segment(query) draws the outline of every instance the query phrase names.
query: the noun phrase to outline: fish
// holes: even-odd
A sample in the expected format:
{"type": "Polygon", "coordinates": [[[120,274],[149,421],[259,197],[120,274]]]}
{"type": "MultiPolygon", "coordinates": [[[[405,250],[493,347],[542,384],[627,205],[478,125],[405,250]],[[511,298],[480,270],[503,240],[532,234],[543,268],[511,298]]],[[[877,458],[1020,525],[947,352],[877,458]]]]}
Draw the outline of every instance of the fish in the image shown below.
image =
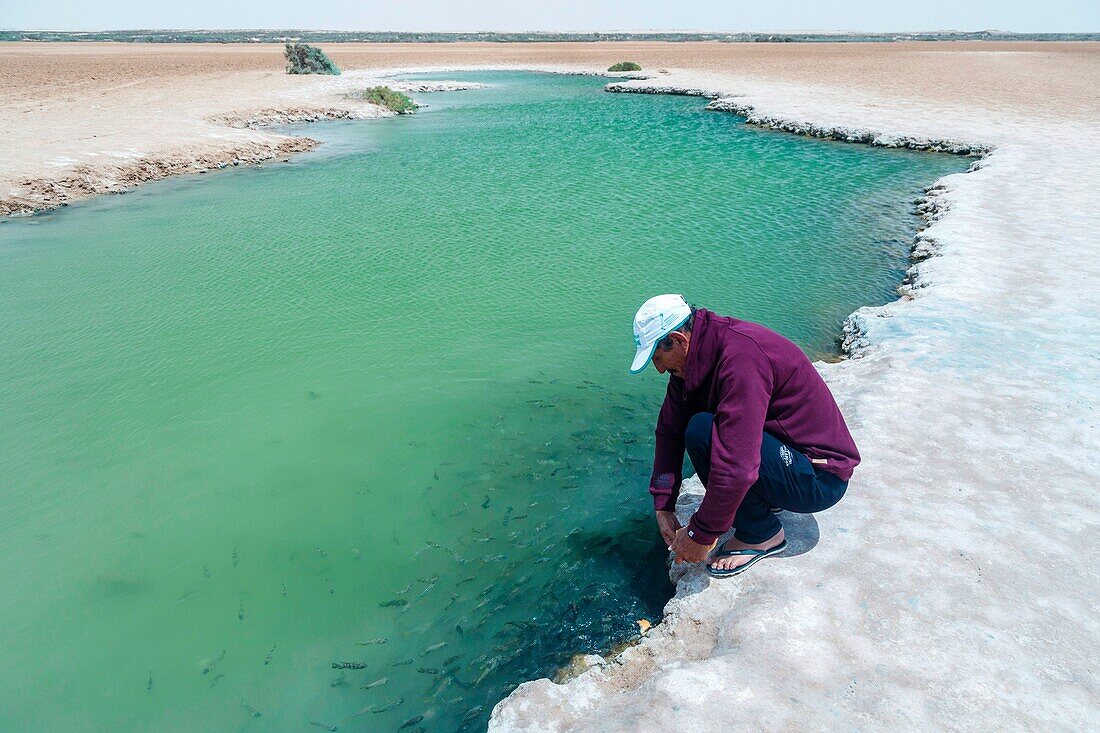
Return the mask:
{"type": "Polygon", "coordinates": [[[428,584],[434,584],[440,579],[440,575],[435,575],[437,576],[432,576],[428,578],[418,578],[417,581],[428,584]]]}
{"type": "Polygon", "coordinates": [[[382,706],[371,708],[370,712],[375,713],[383,713],[396,708],[403,704],[405,698],[398,698],[398,699],[382,706]]]}
{"type": "Polygon", "coordinates": [[[272,660],[273,654],[275,650],[277,643],[270,650],[265,657],[264,662],[265,666],[269,665],[272,660]]]}
{"type": "Polygon", "coordinates": [[[410,658],[406,659],[395,662],[390,666],[394,667],[405,666],[413,663],[414,660],[410,658]]]}
{"type": "Polygon", "coordinates": [[[310,400],[315,400],[319,399],[321,395],[318,392],[314,391],[309,391],[308,396],[310,400]]]}
{"type": "Polygon", "coordinates": [[[353,662],[346,661],[342,662],[332,662],[332,669],[351,670],[358,670],[365,669],[367,665],[361,662],[353,662]]]}
{"type": "Polygon", "coordinates": [[[232,565],[237,567],[239,560],[238,547],[235,546],[232,552],[232,565]]]}
{"type": "Polygon", "coordinates": [[[425,703],[431,702],[438,698],[443,691],[451,682],[451,674],[446,671],[440,676],[436,677],[423,699],[425,703]]]}
{"type": "Polygon", "coordinates": [[[435,587],[434,583],[428,585],[416,596],[416,600],[420,599],[426,595],[435,587]]]}
{"type": "Polygon", "coordinates": [[[456,586],[459,585],[476,580],[476,576],[469,576],[462,579],[456,583],[456,586]]]}
{"type": "Polygon", "coordinates": [[[448,645],[446,641],[443,641],[425,648],[426,649],[421,650],[420,655],[423,656],[433,652],[438,651],[444,648],[448,645]]]}
{"type": "Polygon", "coordinates": [[[226,654],[226,650],[224,648],[217,657],[211,660],[211,659],[204,660],[202,670],[202,674],[205,675],[212,671],[224,658],[226,654]]]}
{"type": "Polygon", "coordinates": [[[460,653],[456,655],[452,656],[443,662],[443,667],[448,667],[460,659],[461,659],[462,655],[460,653]]]}
{"type": "Polygon", "coordinates": [[[398,591],[397,595],[403,595],[407,593],[411,590],[412,584],[411,580],[401,591],[398,591]]]}
{"type": "Polygon", "coordinates": [[[387,643],[388,639],[384,637],[380,637],[372,639],[356,642],[357,645],[364,646],[379,645],[387,643]]]}
{"type": "Polygon", "coordinates": [[[212,688],[226,675],[219,673],[211,680],[210,687],[212,688]]]}
{"type": "Polygon", "coordinates": [[[420,667],[417,669],[418,673],[435,675],[439,673],[438,668],[420,667]]]}
{"type": "Polygon", "coordinates": [[[476,706],[466,711],[461,720],[462,725],[463,724],[469,723],[481,715],[484,706],[476,706]]]}
{"type": "Polygon", "coordinates": [[[316,549],[321,558],[327,558],[328,554],[324,549],[318,546],[316,549]]]}
{"type": "Polygon", "coordinates": [[[259,718],[262,714],[257,710],[242,699],[242,705],[252,718],[259,718]]]}
{"type": "Polygon", "coordinates": [[[490,498],[487,494],[481,506],[482,509],[486,509],[489,507],[490,503],[490,498]]]}
{"type": "Polygon", "coordinates": [[[458,624],[456,624],[455,629],[457,633],[461,636],[464,636],[464,631],[462,626],[458,624]]]}
{"type": "Polygon", "coordinates": [[[488,595],[496,588],[496,584],[492,584],[487,587],[480,592],[477,597],[482,598],[488,595]]]}
{"type": "Polygon", "coordinates": [[[211,577],[211,572],[208,565],[204,563],[203,568],[203,573],[204,577],[208,578],[211,577]]]}
{"type": "Polygon", "coordinates": [[[420,722],[424,719],[424,715],[417,715],[404,722],[399,728],[398,730],[402,730],[413,726],[420,722]]]}
{"type": "Polygon", "coordinates": [[[150,671],[148,679],[147,688],[147,692],[151,692],[153,688],[153,679],[152,672],[150,671]]]}
{"type": "Polygon", "coordinates": [[[362,689],[371,689],[385,684],[389,681],[387,677],[383,677],[369,683],[362,685],[362,689]]]}
{"type": "Polygon", "coordinates": [[[443,610],[446,611],[450,609],[459,598],[458,594],[452,592],[449,602],[445,606],[443,610]]]}
{"type": "Polygon", "coordinates": [[[243,602],[241,602],[239,606],[238,617],[239,620],[243,622],[244,616],[243,602]]]}
{"type": "Polygon", "coordinates": [[[379,604],[379,607],[403,607],[408,605],[408,601],[404,599],[394,599],[389,601],[383,602],[379,604]]]}
{"type": "Polygon", "coordinates": [[[329,579],[325,578],[325,580],[328,585],[329,594],[334,595],[335,591],[334,587],[329,579]]]}
{"type": "Polygon", "coordinates": [[[281,587],[281,594],[283,598],[287,597],[287,588],[285,583],[283,583],[281,587]]]}
{"type": "Polygon", "coordinates": [[[498,554],[496,555],[486,555],[481,558],[481,562],[486,563],[490,563],[497,562],[506,558],[506,554],[498,554]]]}
{"type": "Polygon", "coordinates": [[[177,598],[176,603],[177,604],[183,603],[193,597],[199,593],[199,589],[193,589],[182,594],[177,598]]]}
{"type": "Polygon", "coordinates": [[[338,731],[338,726],[335,724],[319,721],[312,721],[309,723],[313,726],[321,728],[327,731],[334,732],[338,731]]]}
{"type": "Polygon", "coordinates": [[[516,515],[512,517],[512,520],[518,521],[519,520],[525,519],[529,516],[527,514],[523,514],[521,515],[516,515]]]}

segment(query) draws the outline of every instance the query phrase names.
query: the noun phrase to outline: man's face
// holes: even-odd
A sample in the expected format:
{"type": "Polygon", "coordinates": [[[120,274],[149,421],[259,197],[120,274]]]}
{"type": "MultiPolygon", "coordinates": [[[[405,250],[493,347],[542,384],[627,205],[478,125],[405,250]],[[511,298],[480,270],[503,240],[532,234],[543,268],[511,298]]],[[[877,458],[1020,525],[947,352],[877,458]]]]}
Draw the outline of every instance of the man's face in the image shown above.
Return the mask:
{"type": "Polygon", "coordinates": [[[686,362],[690,337],[677,331],[670,334],[673,343],[672,348],[667,351],[658,346],[652,357],[652,362],[657,371],[661,374],[668,372],[680,378],[684,378],[684,369],[686,362]]]}

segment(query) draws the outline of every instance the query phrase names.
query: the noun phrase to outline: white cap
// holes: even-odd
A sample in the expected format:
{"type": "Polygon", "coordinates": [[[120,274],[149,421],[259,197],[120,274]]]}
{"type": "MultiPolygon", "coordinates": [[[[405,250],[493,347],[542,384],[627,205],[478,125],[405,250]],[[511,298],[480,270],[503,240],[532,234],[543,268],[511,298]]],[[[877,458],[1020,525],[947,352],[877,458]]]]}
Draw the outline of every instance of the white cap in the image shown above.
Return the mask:
{"type": "Polygon", "coordinates": [[[681,294],[666,294],[653,297],[646,301],[637,312],[633,324],[635,346],[637,351],[630,369],[631,373],[639,373],[645,369],[649,362],[659,341],[684,324],[691,315],[691,309],[681,294]]]}

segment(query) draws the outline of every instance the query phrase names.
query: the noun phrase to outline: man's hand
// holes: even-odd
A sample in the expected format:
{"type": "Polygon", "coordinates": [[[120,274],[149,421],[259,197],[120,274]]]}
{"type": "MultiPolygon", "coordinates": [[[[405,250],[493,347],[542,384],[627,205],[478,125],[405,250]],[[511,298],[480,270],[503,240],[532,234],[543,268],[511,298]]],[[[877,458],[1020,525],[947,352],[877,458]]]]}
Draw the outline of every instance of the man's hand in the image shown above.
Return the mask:
{"type": "Polygon", "coordinates": [[[706,545],[698,544],[688,536],[688,529],[684,527],[677,530],[671,548],[675,555],[675,563],[688,562],[702,562],[706,560],[711,550],[715,546],[716,541],[706,545]]]}
{"type": "Polygon", "coordinates": [[[656,520],[661,535],[667,546],[671,548],[677,531],[682,527],[674,512],[670,511],[656,511],[656,520]]]}

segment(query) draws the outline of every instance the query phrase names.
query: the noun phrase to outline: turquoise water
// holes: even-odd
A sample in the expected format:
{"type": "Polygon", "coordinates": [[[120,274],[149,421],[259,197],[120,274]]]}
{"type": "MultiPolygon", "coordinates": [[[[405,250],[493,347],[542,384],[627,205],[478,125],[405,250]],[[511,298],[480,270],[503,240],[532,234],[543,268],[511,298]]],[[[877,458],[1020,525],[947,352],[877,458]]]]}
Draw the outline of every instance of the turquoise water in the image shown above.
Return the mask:
{"type": "Polygon", "coordinates": [[[832,354],[843,318],[858,306],[893,299],[916,223],[911,202],[933,179],[966,167],[962,159],[823,142],[748,127],[734,116],[704,112],[699,99],[605,94],[600,79],[504,73],[458,75],[494,83],[490,90],[420,96],[433,106],[409,118],[308,126],[326,145],[287,164],[178,179],[0,226],[0,707],[0,730],[316,730],[311,722],[352,730],[416,730],[482,729],[493,704],[524,679],[549,674],[574,652],[600,650],[632,636],[637,618],[656,621],[670,592],[646,487],[653,421],[664,383],[654,372],[630,378],[631,315],[644,298],[660,292],[683,292],[693,302],[776,327],[816,356],[832,354]],[[335,670],[342,661],[364,664],[363,670],[335,670]]]}

